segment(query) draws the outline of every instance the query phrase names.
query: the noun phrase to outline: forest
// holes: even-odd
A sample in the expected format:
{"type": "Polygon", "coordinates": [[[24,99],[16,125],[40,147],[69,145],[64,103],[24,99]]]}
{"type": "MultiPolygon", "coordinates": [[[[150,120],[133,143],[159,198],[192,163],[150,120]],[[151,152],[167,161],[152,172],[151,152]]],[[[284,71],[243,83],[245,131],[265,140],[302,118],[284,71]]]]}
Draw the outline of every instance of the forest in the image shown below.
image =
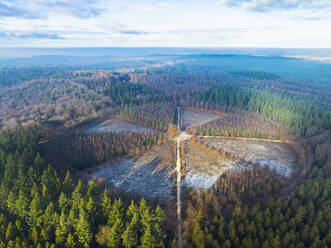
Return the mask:
{"type": "Polygon", "coordinates": [[[245,109],[252,112],[257,112],[262,115],[282,123],[293,128],[297,134],[304,134],[306,128],[313,126],[320,128],[330,128],[331,118],[330,106],[312,102],[299,97],[294,97],[284,94],[273,93],[267,90],[254,89],[229,85],[219,85],[211,88],[206,92],[199,93],[197,96],[197,101],[206,101],[213,104],[223,105],[232,107],[236,106],[242,109],[245,109]]]}
{"type": "Polygon", "coordinates": [[[247,112],[243,112],[239,113],[233,114],[228,115],[221,119],[209,122],[209,123],[191,129],[188,131],[194,134],[202,136],[204,135],[236,137],[254,137],[268,139],[286,139],[289,135],[289,131],[287,127],[271,121],[253,113],[247,112]]]}
{"type": "MultiPolygon", "coordinates": [[[[210,151],[227,160],[240,160],[200,142],[199,136],[213,136],[229,138],[257,138],[263,140],[286,142],[297,156],[293,175],[288,179],[254,162],[252,168],[225,171],[211,188],[205,190],[182,187],[182,207],[184,247],[208,248],[229,247],[241,248],[248,247],[331,247],[331,179],[331,69],[330,65],[287,58],[234,55],[199,55],[153,56],[130,61],[115,60],[111,63],[105,58],[87,63],[69,62],[74,58],[67,58],[61,66],[58,57],[51,61],[59,66],[36,66],[48,58],[31,60],[31,67],[22,66],[28,59],[18,62],[16,67],[0,67],[0,247],[87,247],[178,247],[176,208],[176,202],[172,199],[159,204],[155,199],[143,199],[138,196],[132,197],[118,189],[98,181],[88,180],[87,173],[105,162],[125,158],[138,160],[145,154],[155,152],[154,148],[169,144],[181,131],[193,137],[188,144],[210,151]],[[217,119],[183,130],[177,130],[178,108],[221,116],[217,119]],[[92,127],[115,117],[146,128],[151,131],[101,132],[86,132],[92,127]]],[[[181,146],[181,155],[185,160],[185,147],[181,146]]],[[[170,155],[169,161],[175,161],[175,152],[170,155]]],[[[185,181],[184,168],[184,162],[181,169],[185,181]]],[[[155,159],[147,164],[156,163],[155,159]]]]}
{"type": "MultiPolygon", "coordinates": [[[[187,210],[186,235],[190,240],[194,247],[328,247],[330,244],[330,230],[329,226],[330,210],[330,203],[329,194],[330,180],[320,170],[316,168],[313,173],[312,178],[302,183],[295,192],[291,199],[284,201],[269,198],[267,202],[262,205],[258,203],[253,204],[248,207],[235,198],[236,194],[242,194],[246,191],[241,189],[229,194],[230,201],[237,202],[232,211],[231,220],[226,216],[220,215],[217,207],[222,208],[225,200],[219,198],[217,191],[195,196],[202,199],[194,201],[187,210]]],[[[223,179],[217,187],[220,191],[223,179]]],[[[264,184],[260,184],[259,187],[264,187],[264,184]]]]}
{"type": "Polygon", "coordinates": [[[160,130],[167,131],[169,124],[175,123],[175,115],[176,117],[175,109],[175,105],[171,103],[159,103],[159,102],[152,105],[150,104],[144,104],[124,107],[121,111],[121,115],[128,119],[143,125],[151,127],[160,130]]]}
{"type": "Polygon", "coordinates": [[[137,134],[133,133],[118,134],[114,133],[99,134],[95,133],[90,133],[86,134],[81,132],[74,132],[68,135],[64,135],[42,145],[41,148],[44,156],[49,158],[48,160],[53,161],[53,165],[61,169],[66,164],[65,168],[69,168],[77,170],[82,170],[99,163],[107,161],[116,156],[129,155],[131,156],[138,155],[147,150],[154,144],[163,142],[163,136],[161,133],[153,132],[145,132],[137,134]]]}
{"type": "Polygon", "coordinates": [[[124,202],[119,198],[113,198],[109,190],[100,188],[93,180],[87,183],[80,181],[75,182],[68,170],[64,178],[60,178],[55,170],[45,162],[39,152],[37,143],[38,139],[38,132],[32,128],[25,131],[20,131],[15,134],[5,133],[0,136],[0,163],[1,167],[0,204],[0,247],[93,247],[98,244],[103,247],[165,247],[166,234],[163,228],[165,217],[164,213],[160,206],[152,207],[143,199],[138,202],[124,202]]]}

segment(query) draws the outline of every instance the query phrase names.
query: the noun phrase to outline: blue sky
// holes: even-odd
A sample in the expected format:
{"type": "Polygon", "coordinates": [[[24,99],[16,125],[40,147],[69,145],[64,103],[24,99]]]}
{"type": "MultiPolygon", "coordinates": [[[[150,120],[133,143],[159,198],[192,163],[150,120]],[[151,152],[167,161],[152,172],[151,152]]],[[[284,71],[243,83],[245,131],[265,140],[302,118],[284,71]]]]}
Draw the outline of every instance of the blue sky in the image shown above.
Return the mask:
{"type": "Polygon", "coordinates": [[[0,0],[0,47],[111,47],[115,46],[128,47],[162,46],[171,47],[277,47],[300,48],[331,48],[331,0],[189,0],[81,0],[0,0]]]}

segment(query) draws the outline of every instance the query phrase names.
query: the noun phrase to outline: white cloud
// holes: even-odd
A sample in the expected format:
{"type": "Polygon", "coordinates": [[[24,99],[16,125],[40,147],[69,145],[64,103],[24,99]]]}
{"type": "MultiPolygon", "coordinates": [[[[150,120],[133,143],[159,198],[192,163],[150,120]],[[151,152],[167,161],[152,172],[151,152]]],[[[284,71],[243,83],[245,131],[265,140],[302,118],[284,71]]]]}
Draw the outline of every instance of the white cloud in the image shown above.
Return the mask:
{"type": "Polygon", "coordinates": [[[152,0],[129,0],[125,1],[117,0],[96,0],[92,1],[84,0],[67,0],[33,0],[29,1],[21,0],[1,1],[0,8],[0,46],[201,46],[220,47],[224,46],[259,47],[331,47],[331,35],[328,31],[331,24],[331,10],[325,6],[330,0],[303,1],[295,0],[237,0],[208,0],[203,2],[196,0],[185,0],[181,1],[169,0],[162,1],[152,0]],[[258,11],[249,11],[253,9],[258,11]]]}
{"type": "Polygon", "coordinates": [[[218,2],[224,5],[235,7],[240,7],[251,10],[258,11],[272,11],[280,9],[285,10],[294,9],[292,8],[301,9],[318,9],[329,8],[331,5],[331,0],[218,0],[218,2]]]}

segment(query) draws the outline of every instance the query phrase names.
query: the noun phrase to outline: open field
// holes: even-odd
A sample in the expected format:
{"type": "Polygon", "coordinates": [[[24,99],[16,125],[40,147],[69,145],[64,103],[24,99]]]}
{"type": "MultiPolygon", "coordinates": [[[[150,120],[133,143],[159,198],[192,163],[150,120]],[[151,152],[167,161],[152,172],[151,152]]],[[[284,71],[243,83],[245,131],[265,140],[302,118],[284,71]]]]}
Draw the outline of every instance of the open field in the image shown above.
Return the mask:
{"type": "Polygon", "coordinates": [[[290,175],[293,170],[296,158],[295,154],[292,151],[289,147],[288,144],[279,142],[257,140],[243,139],[219,138],[211,138],[201,138],[201,142],[217,149],[221,149],[225,152],[235,155],[236,158],[242,158],[246,161],[250,161],[254,164],[259,164],[262,166],[268,166],[272,169],[276,170],[280,174],[286,177],[290,175]]]}
{"type": "Polygon", "coordinates": [[[171,193],[173,181],[174,166],[174,162],[171,156],[172,152],[172,146],[168,143],[167,145],[155,146],[149,151],[148,151],[138,158],[124,159],[116,163],[107,162],[97,168],[89,177],[99,180],[104,180],[108,183],[129,193],[138,195],[147,198],[157,198],[161,200],[174,198],[171,193]]]}
{"type": "Polygon", "coordinates": [[[186,109],[181,112],[183,112],[182,116],[183,122],[183,128],[191,128],[202,125],[211,121],[219,119],[223,116],[216,114],[208,112],[203,112],[195,110],[186,110],[186,109]]]}
{"type": "Polygon", "coordinates": [[[184,185],[188,187],[197,188],[202,188],[207,189],[211,187],[217,180],[222,173],[235,165],[235,162],[225,159],[218,155],[209,151],[204,150],[191,144],[187,143],[185,149],[185,176],[184,185]]]}
{"type": "Polygon", "coordinates": [[[151,131],[154,129],[144,127],[137,124],[135,124],[119,118],[114,118],[116,119],[108,120],[91,128],[85,131],[88,133],[93,132],[101,133],[112,132],[118,132],[116,133],[123,132],[138,132],[151,131]]]}

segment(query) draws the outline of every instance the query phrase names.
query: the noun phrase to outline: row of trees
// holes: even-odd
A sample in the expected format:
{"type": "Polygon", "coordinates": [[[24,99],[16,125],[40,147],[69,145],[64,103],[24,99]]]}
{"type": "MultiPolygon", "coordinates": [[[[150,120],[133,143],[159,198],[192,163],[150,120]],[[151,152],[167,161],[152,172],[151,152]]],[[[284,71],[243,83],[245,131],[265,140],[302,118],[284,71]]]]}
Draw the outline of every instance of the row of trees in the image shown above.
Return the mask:
{"type": "Polygon", "coordinates": [[[123,247],[165,247],[166,234],[163,230],[163,225],[165,218],[163,211],[159,206],[153,208],[148,205],[144,199],[137,204],[131,202],[130,206],[122,203],[121,199],[114,199],[107,190],[102,190],[93,180],[86,184],[79,180],[76,185],[68,171],[63,181],[59,178],[56,171],[49,165],[47,166],[43,158],[39,155],[37,143],[38,137],[34,130],[13,134],[0,134],[0,169],[1,174],[0,193],[0,247],[35,247],[39,248],[44,247],[87,247],[123,247]]]}
{"type": "Polygon", "coordinates": [[[226,115],[220,119],[212,121],[203,125],[194,128],[188,131],[193,134],[203,136],[205,135],[210,136],[221,136],[248,137],[252,137],[270,139],[285,139],[289,136],[289,131],[286,127],[262,117],[255,113],[244,112],[243,112],[226,115]]]}
{"type": "Polygon", "coordinates": [[[268,90],[260,89],[253,89],[241,86],[223,84],[211,87],[208,91],[197,93],[197,101],[206,102],[233,107],[238,107],[249,111],[256,112],[280,122],[293,128],[297,134],[304,134],[307,127],[316,126],[320,128],[331,128],[331,113],[329,109],[326,109],[315,102],[308,101],[307,99],[297,96],[292,96],[288,94],[284,94],[274,93],[268,90]]]}
{"type": "Polygon", "coordinates": [[[163,135],[154,131],[146,131],[144,132],[134,133],[130,132],[122,133],[91,133],[73,132],[69,135],[64,135],[44,144],[43,145],[43,152],[44,156],[54,163],[56,167],[61,168],[65,165],[75,169],[84,169],[101,162],[109,160],[116,156],[129,155],[138,155],[147,150],[149,150],[152,145],[156,143],[162,143],[164,139],[163,135]]]}

